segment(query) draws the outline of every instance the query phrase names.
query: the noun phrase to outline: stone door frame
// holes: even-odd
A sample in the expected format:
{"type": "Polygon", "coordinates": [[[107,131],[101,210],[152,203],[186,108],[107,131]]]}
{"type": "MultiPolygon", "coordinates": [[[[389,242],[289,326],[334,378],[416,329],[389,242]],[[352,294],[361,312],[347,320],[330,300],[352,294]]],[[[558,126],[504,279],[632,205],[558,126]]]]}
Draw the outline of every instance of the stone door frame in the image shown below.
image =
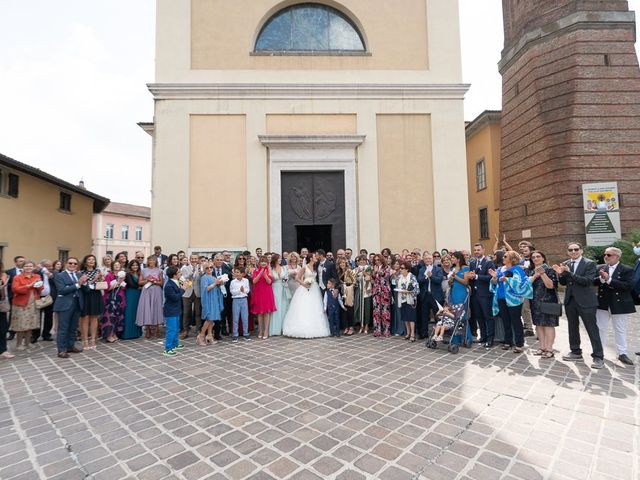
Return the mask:
{"type": "Polygon", "coordinates": [[[258,138],[268,150],[268,170],[269,250],[280,253],[282,249],[281,172],[306,172],[339,171],[344,172],[345,204],[345,224],[346,246],[356,250],[358,246],[357,161],[357,148],[365,139],[365,135],[262,135],[258,138]]]}

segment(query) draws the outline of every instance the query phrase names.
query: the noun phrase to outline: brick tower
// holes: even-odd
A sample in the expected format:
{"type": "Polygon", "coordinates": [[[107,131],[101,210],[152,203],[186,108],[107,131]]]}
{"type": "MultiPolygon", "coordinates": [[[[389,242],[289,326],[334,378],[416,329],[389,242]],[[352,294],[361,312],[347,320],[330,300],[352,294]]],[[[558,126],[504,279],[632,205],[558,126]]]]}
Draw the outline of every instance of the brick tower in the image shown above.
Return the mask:
{"type": "Polygon", "coordinates": [[[505,43],[499,67],[503,81],[500,229],[511,242],[523,237],[523,231],[531,230],[531,240],[554,259],[565,256],[564,242],[574,240],[585,242],[581,184],[605,181],[617,181],[620,194],[622,233],[640,227],[640,73],[635,49],[635,18],[625,0],[503,0],[505,43]]]}

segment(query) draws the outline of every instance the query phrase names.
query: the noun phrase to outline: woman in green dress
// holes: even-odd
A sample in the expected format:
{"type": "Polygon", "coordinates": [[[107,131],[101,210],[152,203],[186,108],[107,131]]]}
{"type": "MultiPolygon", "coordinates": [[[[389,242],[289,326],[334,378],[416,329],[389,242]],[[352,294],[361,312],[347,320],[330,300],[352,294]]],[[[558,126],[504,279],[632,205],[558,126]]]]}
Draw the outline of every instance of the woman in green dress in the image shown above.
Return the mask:
{"type": "Polygon", "coordinates": [[[140,272],[140,263],[136,260],[131,260],[128,265],[127,274],[125,278],[126,285],[125,296],[126,303],[124,319],[124,328],[121,337],[124,340],[140,338],[142,331],[140,326],[136,325],[136,317],[140,295],[140,288],[138,283],[140,272]]]}

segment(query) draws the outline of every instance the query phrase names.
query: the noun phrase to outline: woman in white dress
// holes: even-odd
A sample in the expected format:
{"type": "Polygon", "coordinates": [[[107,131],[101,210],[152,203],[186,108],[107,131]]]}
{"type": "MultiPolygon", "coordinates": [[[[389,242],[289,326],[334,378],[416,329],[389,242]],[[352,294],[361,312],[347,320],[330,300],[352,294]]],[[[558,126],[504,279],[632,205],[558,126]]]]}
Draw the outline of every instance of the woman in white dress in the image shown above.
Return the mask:
{"type": "Polygon", "coordinates": [[[295,252],[292,252],[287,259],[288,263],[287,265],[288,269],[288,279],[287,284],[290,293],[289,300],[292,298],[296,290],[300,287],[300,283],[297,278],[299,272],[302,270],[300,258],[299,254],[295,252]]]}
{"type": "Polygon", "coordinates": [[[330,336],[330,331],[327,317],[324,311],[323,300],[321,292],[316,279],[316,273],[314,268],[316,261],[315,257],[311,257],[307,265],[298,272],[297,279],[301,285],[295,292],[290,304],[289,309],[283,323],[283,336],[299,338],[313,338],[326,337],[330,336]]]}

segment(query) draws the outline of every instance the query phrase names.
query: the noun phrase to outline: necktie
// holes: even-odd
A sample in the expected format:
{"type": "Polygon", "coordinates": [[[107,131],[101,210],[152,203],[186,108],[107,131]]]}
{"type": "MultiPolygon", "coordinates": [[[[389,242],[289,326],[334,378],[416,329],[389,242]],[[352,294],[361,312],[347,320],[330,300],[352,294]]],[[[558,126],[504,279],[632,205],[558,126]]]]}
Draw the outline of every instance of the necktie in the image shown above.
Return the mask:
{"type": "Polygon", "coordinates": [[[76,275],[75,272],[72,272],[71,275],[74,282],[74,283],[78,283],[78,280],[76,275]]]}
{"type": "Polygon", "coordinates": [[[571,261],[570,266],[571,272],[574,273],[575,269],[575,263],[576,263],[575,261],[571,261]]]}

